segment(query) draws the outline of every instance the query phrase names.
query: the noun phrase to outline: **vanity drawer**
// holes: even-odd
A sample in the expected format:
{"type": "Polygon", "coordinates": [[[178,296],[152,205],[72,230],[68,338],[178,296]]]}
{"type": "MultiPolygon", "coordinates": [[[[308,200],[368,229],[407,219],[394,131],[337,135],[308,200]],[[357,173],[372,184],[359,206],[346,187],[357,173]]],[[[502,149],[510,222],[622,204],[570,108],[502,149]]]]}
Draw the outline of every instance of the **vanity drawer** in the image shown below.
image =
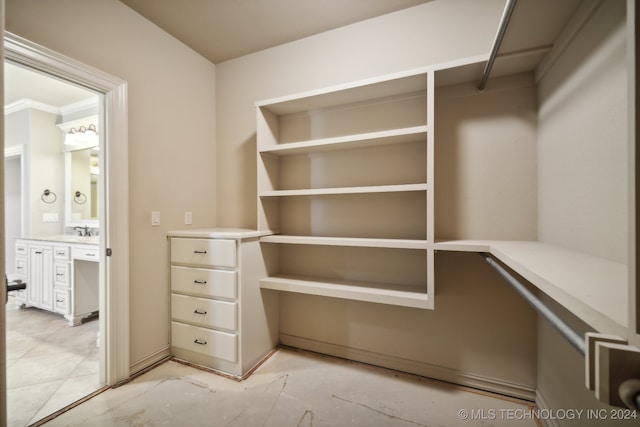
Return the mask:
{"type": "Polygon", "coordinates": [[[173,294],[171,296],[171,311],[172,319],[177,321],[190,323],[205,327],[221,328],[233,331],[237,329],[237,303],[173,294]]]}
{"type": "Polygon", "coordinates": [[[15,258],[15,273],[18,278],[24,280],[26,279],[28,271],[27,272],[28,264],[28,259],[25,257],[19,256],[15,258]]]}
{"type": "Polygon", "coordinates": [[[70,247],[68,246],[54,246],[53,249],[53,256],[54,260],[67,261],[70,259],[70,247]]]}
{"type": "Polygon", "coordinates": [[[199,266],[236,267],[236,240],[217,239],[177,238],[171,238],[171,263],[185,264],[199,266]]]}
{"type": "Polygon", "coordinates": [[[74,246],[72,248],[72,257],[74,260],[99,261],[99,248],[74,246]]]}
{"type": "Polygon", "coordinates": [[[236,280],[237,272],[226,270],[217,270],[198,268],[175,266],[171,266],[171,289],[176,292],[192,294],[200,296],[231,299],[235,299],[237,295],[236,288],[236,280]]]}
{"type": "Polygon", "coordinates": [[[69,314],[70,292],[68,288],[60,289],[55,288],[54,291],[54,311],[63,314],[69,314]]]}
{"type": "Polygon", "coordinates": [[[234,363],[237,359],[237,335],[235,334],[212,330],[180,323],[176,322],[172,322],[171,326],[172,346],[177,347],[216,358],[223,359],[234,363]]]}
{"type": "Polygon", "coordinates": [[[53,267],[54,271],[54,284],[57,286],[64,286],[68,287],[70,283],[70,264],[67,262],[55,262],[53,267]]]}
{"type": "Polygon", "coordinates": [[[16,241],[15,247],[15,251],[16,255],[24,255],[26,256],[28,254],[26,242],[20,241],[16,241]]]}

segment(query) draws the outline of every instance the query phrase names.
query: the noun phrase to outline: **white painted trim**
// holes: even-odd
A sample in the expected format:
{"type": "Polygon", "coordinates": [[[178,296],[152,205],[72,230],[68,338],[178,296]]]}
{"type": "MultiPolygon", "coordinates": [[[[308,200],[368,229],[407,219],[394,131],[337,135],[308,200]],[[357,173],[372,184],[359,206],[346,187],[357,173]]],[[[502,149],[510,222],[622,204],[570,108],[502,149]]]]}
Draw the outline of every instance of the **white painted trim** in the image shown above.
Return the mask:
{"type": "Polygon", "coordinates": [[[97,109],[99,107],[98,104],[97,98],[90,98],[85,100],[80,101],[60,107],[60,113],[63,117],[70,114],[75,113],[82,112],[93,108],[97,109]]]}
{"type": "Polygon", "coordinates": [[[474,388],[530,401],[534,401],[536,394],[535,386],[512,383],[500,379],[487,377],[431,364],[353,348],[280,333],[280,342],[284,345],[307,350],[382,367],[435,379],[468,387],[474,388]]]}
{"type": "Polygon", "coordinates": [[[6,105],[4,108],[5,115],[13,113],[20,111],[24,109],[35,109],[39,110],[56,115],[60,114],[60,109],[57,107],[33,100],[25,98],[6,105]]]}
{"type": "Polygon", "coordinates": [[[6,158],[11,157],[22,156],[24,151],[23,147],[25,146],[21,145],[15,145],[17,146],[5,147],[4,150],[4,157],[6,158]]]}
{"type": "Polygon", "coordinates": [[[130,374],[129,357],[129,256],[128,205],[128,170],[127,83],[122,80],[44,47],[4,31],[5,58],[10,60],[68,80],[77,82],[104,95],[102,111],[105,123],[100,142],[102,154],[100,168],[106,172],[100,182],[102,199],[100,205],[101,238],[100,289],[100,312],[107,314],[100,317],[101,363],[101,382],[112,385],[128,378],[130,374]],[[106,257],[106,248],[112,248],[112,257],[106,257]]]}
{"type": "Polygon", "coordinates": [[[144,370],[170,356],[171,356],[170,348],[168,345],[163,348],[136,361],[131,363],[130,371],[132,376],[144,370]]]}
{"type": "MultiPolygon", "coordinates": [[[[535,405],[537,410],[551,411],[553,409],[549,405],[547,401],[539,390],[536,390],[535,405]]],[[[538,421],[546,427],[560,427],[557,421],[551,417],[546,417],[538,421]]]]}

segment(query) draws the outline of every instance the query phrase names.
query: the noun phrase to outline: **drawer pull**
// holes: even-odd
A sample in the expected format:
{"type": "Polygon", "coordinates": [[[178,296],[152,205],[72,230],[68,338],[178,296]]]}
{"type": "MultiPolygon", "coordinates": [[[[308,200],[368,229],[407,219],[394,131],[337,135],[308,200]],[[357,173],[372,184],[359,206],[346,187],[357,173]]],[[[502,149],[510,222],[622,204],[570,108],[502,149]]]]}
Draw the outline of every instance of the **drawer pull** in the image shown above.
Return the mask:
{"type": "Polygon", "coordinates": [[[207,341],[200,341],[200,340],[196,338],[194,341],[195,344],[204,345],[208,344],[207,343],[207,341]]]}
{"type": "Polygon", "coordinates": [[[56,273],[56,276],[61,277],[65,275],[64,273],[56,273]]]}
{"type": "Polygon", "coordinates": [[[64,299],[56,299],[56,302],[59,303],[60,303],[64,302],[64,299]]]}
{"type": "Polygon", "coordinates": [[[204,251],[200,250],[194,250],[194,253],[197,254],[207,254],[207,252],[205,249],[204,251]]]}
{"type": "Polygon", "coordinates": [[[207,313],[207,311],[201,311],[197,309],[195,310],[194,311],[195,314],[206,315],[207,313]]]}
{"type": "Polygon", "coordinates": [[[85,253],[85,256],[92,257],[96,256],[96,254],[94,253],[85,253]]]}
{"type": "Polygon", "coordinates": [[[197,279],[193,281],[195,282],[193,283],[198,284],[203,284],[201,285],[207,284],[207,281],[204,281],[198,280],[197,279]]]}

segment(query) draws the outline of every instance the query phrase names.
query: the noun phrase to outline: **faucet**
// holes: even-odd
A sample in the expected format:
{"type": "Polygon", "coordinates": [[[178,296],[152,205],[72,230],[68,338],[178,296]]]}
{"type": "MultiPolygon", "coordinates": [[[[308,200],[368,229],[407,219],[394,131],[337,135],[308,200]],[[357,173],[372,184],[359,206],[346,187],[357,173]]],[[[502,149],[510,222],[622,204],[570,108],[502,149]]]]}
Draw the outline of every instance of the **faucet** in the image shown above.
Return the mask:
{"type": "Polygon", "coordinates": [[[78,235],[81,236],[91,236],[91,232],[89,231],[89,227],[85,226],[83,227],[74,227],[74,230],[78,231],[78,235]]]}

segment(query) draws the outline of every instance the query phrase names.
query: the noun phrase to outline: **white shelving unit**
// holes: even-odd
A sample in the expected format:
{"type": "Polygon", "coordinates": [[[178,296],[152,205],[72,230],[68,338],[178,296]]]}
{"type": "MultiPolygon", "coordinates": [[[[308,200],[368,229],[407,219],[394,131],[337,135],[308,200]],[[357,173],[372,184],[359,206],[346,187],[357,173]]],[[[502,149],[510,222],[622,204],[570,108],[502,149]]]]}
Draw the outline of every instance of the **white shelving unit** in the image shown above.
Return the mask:
{"type": "Polygon", "coordinates": [[[258,229],[271,235],[261,237],[261,242],[275,246],[278,269],[260,281],[260,287],[267,289],[427,309],[433,308],[433,235],[431,223],[433,216],[432,177],[433,141],[429,134],[433,108],[429,94],[432,77],[425,69],[256,103],[258,144],[258,229]]]}

